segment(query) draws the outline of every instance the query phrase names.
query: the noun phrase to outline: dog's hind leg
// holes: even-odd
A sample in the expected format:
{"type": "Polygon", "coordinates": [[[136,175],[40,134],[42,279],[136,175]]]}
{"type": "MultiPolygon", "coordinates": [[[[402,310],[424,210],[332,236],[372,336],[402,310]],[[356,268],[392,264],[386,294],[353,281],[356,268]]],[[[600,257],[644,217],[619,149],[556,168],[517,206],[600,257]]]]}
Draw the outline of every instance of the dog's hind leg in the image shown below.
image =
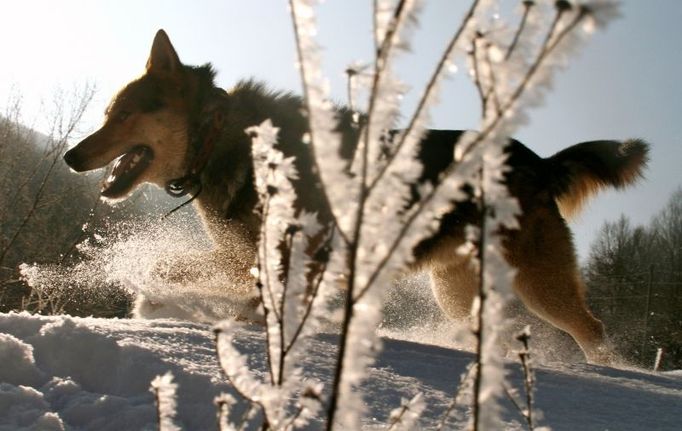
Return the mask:
{"type": "Polygon", "coordinates": [[[445,263],[440,263],[432,266],[430,272],[431,285],[436,301],[445,314],[452,319],[459,320],[468,318],[471,313],[471,308],[473,300],[478,290],[478,278],[471,264],[468,259],[457,259],[453,262],[445,263]]]}
{"type": "Polygon", "coordinates": [[[523,223],[521,231],[517,231],[509,242],[510,262],[518,270],[514,283],[514,289],[527,308],[549,323],[571,335],[583,350],[589,362],[596,363],[609,363],[609,352],[605,345],[605,335],[602,323],[592,315],[587,306],[585,298],[585,289],[579,274],[571,235],[567,225],[555,209],[534,210],[523,223]]]}
{"type": "Polygon", "coordinates": [[[589,362],[594,363],[608,363],[608,351],[605,345],[605,335],[602,323],[594,317],[587,307],[584,297],[582,284],[576,273],[564,272],[552,275],[551,279],[547,279],[545,271],[528,268],[521,268],[518,273],[515,282],[515,290],[527,307],[541,318],[572,336],[584,352],[589,362]]]}

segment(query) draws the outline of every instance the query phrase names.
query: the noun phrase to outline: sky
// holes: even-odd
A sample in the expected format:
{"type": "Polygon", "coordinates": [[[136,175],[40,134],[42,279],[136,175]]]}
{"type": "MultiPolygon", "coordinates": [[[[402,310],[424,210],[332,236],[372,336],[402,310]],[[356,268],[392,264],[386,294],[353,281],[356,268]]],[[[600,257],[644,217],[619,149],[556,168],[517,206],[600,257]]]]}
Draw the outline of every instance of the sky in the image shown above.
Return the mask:
{"type": "MultiPolygon", "coordinates": [[[[45,122],[53,95],[60,90],[68,92],[86,82],[94,83],[98,90],[80,130],[83,135],[97,128],[108,100],[121,86],[143,72],[153,36],[160,27],[167,31],[182,61],[187,64],[213,63],[218,72],[217,83],[228,88],[240,79],[254,77],[268,83],[271,88],[300,92],[291,22],[285,0],[208,0],[197,2],[174,0],[120,0],[115,2],[100,0],[32,0],[16,1],[0,0],[0,43],[2,55],[0,71],[0,113],[13,95],[21,94],[24,122],[40,129],[45,122]]],[[[621,17],[604,32],[598,32],[578,56],[572,59],[567,69],[555,76],[554,87],[542,107],[530,111],[530,122],[519,129],[515,136],[543,157],[573,144],[588,140],[642,138],[652,143],[651,161],[645,180],[625,192],[602,192],[571,225],[581,260],[587,257],[590,244],[602,223],[625,214],[636,224],[645,224],[664,206],[672,192],[682,185],[682,84],[682,54],[678,46],[682,38],[682,3],[678,0],[624,0],[621,17]]],[[[333,97],[340,102],[346,101],[344,69],[352,62],[368,63],[372,56],[370,1],[328,0],[319,7],[319,40],[323,48],[324,69],[331,82],[333,97]]],[[[447,39],[459,23],[468,1],[428,0],[413,42],[413,53],[402,60],[398,69],[405,81],[414,89],[405,99],[406,106],[412,104],[447,39]]],[[[461,72],[442,86],[441,104],[434,112],[431,127],[450,129],[476,128],[480,108],[474,89],[461,72]]]]}

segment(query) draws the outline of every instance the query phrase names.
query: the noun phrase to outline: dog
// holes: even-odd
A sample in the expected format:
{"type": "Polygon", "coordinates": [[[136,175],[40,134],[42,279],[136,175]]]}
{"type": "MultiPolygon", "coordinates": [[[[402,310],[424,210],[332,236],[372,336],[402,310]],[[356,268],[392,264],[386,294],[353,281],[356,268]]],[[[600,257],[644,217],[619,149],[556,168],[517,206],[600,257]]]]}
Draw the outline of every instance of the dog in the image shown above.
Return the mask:
{"type": "MultiPolygon", "coordinates": [[[[182,64],[166,33],[160,29],[154,39],[144,75],[126,85],[114,98],[107,109],[103,126],[64,154],[65,162],[77,173],[112,165],[100,193],[111,201],[124,199],[143,183],[155,184],[175,196],[196,195],[194,203],[215,243],[214,264],[231,266],[246,296],[254,288],[249,269],[253,266],[261,223],[251,157],[251,139],[244,130],[269,118],[280,130],[278,147],[287,157],[294,156],[299,178],[293,184],[298,196],[296,209],[317,213],[320,222],[329,224],[332,216],[320,192],[320,184],[308,146],[302,142],[308,128],[301,99],[290,94],[271,92],[255,81],[243,81],[227,92],[215,86],[211,64],[197,67],[182,64]]],[[[504,176],[510,194],[518,200],[522,213],[518,218],[519,228],[502,231],[505,258],[516,271],[513,289],[528,309],[574,338],[590,362],[605,362],[607,350],[603,324],[588,310],[571,234],[563,215],[576,213],[586,200],[605,187],[623,188],[640,178],[648,160],[648,144],[639,139],[623,141],[602,140],[577,144],[545,159],[512,138],[506,148],[510,170],[504,176]]],[[[433,293],[442,310],[452,319],[467,318],[478,287],[478,277],[468,257],[454,252],[465,240],[465,226],[480,224],[481,212],[473,200],[460,202],[440,220],[436,233],[420,242],[414,249],[415,266],[430,272],[433,293]]],[[[441,175],[453,162],[454,147],[462,131],[432,130],[425,134],[417,156],[425,167],[417,183],[436,183],[441,175]]],[[[350,165],[359,134],[348,112],[339,107],[342,155],[350,165]]]]}

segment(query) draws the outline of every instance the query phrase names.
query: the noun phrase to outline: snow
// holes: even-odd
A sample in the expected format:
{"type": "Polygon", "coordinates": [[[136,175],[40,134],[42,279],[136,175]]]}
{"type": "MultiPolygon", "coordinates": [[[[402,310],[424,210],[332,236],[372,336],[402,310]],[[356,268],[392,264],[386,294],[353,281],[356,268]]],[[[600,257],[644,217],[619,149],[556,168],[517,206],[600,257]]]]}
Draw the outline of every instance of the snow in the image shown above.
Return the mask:
{"type": "MultiPolygon", "coordinates": [[[[157,430],[157,410],[150,384],[158,376],[171,372],[177,385],[177,415],[174,422],[183,430],[216,430],[216,409],[214,398],[224,392],[239,398],[226,382],[217,363],[212,326],[171,319],[154,320],[77,318],[66,316],[36,316],[25,313],[0,314],[0,430],[157,430]]],[[[682,372],[654,373],[633,369],[620,369],[582,364],[554,363],[536,366],[536,408],[543,413],[539,424],[557,430],[678,430],[682,421],[682,372]]],[[[473,358],[471,352],[383,337],[384,349],[373,366],[364,388],[368,414],[363,420],[364,429],[383,429],[390,422],[390,413],[421,392],[424,409],[417,423],[423,429],[434,428],[447,408],[462,373],[473,358]]],[[[313,341],[304,366],[308,375],[329,384],[336,339],[332,334],[319,334],[313,341]]],[[[260,328],[232,323],[237,347],[249,357],[248,365],[264,373],[263,334],[260,328]]],[[[523,419],[509,402],[503,402],[505,429],[524,429],[523,419]]],[[[459,405],[448,422],[448,429],[460,429],[466,426],[468,409],[459,405]]],[[[505,362],[510,382],[516,388],[523,388],[523,375],[517,363],[505,362]]],[[[316,421],[309,428],[319,428],[322,422],[316,421]]]]}

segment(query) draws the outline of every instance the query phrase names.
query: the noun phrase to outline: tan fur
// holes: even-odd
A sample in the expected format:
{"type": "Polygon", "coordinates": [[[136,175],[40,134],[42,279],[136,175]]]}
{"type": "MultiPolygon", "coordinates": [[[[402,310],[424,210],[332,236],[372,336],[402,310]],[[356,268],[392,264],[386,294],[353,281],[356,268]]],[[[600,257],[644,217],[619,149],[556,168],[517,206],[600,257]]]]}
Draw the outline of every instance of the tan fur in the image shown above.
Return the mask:
{"type": "Polygon", "coordinates": [[[576,181],[569,191],[564,195],[556,200],[562,216],[567,219],[570,220],[574,219],[583,209],[587,201],[601,189],[605,187],[593,178],[585,177],[581,177],[579,181],[576,181]]]}
{"type": "Polygon", "coordinates": [[[554,209],[537,207],[521,216],[522,229],[513,235],[507,243],[508,260],[517,270],[513,286],[516,293],[529,309],[548,322],[572,335],[591,362],[605,362],[604,339],[605,335],[602,323],[592,315],[587,306],[585,298],[585,288],[581,280],[569,229],[561,218],[552,216],[554,209]],[[542,243],[542,248],[533,245],[542,243]]]}

